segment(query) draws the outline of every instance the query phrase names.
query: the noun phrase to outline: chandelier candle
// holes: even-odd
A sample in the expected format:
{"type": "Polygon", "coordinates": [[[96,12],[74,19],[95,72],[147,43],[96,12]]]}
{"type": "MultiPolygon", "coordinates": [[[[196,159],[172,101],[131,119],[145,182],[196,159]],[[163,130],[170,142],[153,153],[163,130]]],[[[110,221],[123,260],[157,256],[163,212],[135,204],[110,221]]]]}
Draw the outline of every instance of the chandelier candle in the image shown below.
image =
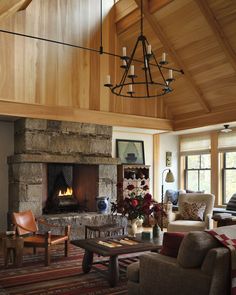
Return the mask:
{"type": "Polygon", "coordinates": [[[126,53],[127,55],[126,51],[126,47],[123,47],[122,49],[122,53],[123,57],[126,57],[126,53]]]}
{"type": "MultiPolygon", "coordinates": [[[[131,65],[130,68],[130,75],[133,76],[134,76],[134,65],[131,65]]],[[[132,86],[132,85],[131,84],[131,86],[132,86]]]]}
{"type": "Polygon", "coordinates": [[[147,47],[147,54],[150,55],[152,54],[152,51],[150,43],[147,47]]]}
{"type": "Polygon", "coordinates": [[[169,79],[173,79],[173,70],[171,68],[169,71],[169,79]]]}
{"type": "Polygon", "coordinates": [[[162,54],[162,62],[165,62],[166,60],[166,53],[164,51],[162,54]]]}
{"type": "Polygon", "coordinates": [[[107,85],[111,84],[111,79],[110,75],[107,75],[106,78],[106,84],[109,84],[107,85]]]}

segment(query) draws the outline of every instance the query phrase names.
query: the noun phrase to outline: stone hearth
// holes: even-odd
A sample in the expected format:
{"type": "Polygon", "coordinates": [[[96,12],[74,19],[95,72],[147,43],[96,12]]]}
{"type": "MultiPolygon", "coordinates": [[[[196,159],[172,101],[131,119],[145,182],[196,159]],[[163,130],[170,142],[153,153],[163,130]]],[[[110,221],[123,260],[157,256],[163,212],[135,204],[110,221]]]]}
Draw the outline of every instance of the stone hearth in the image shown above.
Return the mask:
{"type": "MultiPolygon", "coordinates": [[[[98,171],[97,196],[94,196],[94,201],[96,197],[108,196],[112,202],[116,199],[117,165],[120,161],[111,157],[112,141],[112,127],[90,124],[31,119],[20,119],[15,121],[14,130],[15,141],[14,154],[8,158],[9,170],[9,215],[14,211],[22,211],[31,209],[36,216],[42,216],[43,204],[47,194],[47,163],[54,163],[98,165],[98,171]]],[[[82,224],[81,217],[76,222],[82,224]]],[[[71,219],[74,218],[72,213],[71,219]]]]}

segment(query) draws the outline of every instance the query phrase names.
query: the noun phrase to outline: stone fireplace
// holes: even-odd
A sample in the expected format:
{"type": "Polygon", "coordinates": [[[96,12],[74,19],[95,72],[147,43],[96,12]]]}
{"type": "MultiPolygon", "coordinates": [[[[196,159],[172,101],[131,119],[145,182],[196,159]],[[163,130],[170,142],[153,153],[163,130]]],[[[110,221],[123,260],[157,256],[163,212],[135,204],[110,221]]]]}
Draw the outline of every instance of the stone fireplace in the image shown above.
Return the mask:
{"type": "Polygon", "coordinates": [[[72,216],[79,213],[92,212],[96,212],[96,197],[109,197],[109,202],[116,200],[117,165],[119,161],[111,156],[112,142],[112,127],[99,125],[57,121],[33,119],[26,119],[15,120],[14,131],[14,154],[8,158],[9,170],[9,214],[15,211],[22,211],[31,209],[36,217],[46,213],[53,214],[69,212],[73,212],[72,216]],[[59,189],[61,194],[66,193],[67,187],[72,190],[70,196],[59,196],[59,189]],[[54,208],[50,211],[50,206],[54,208]],[[54,199],[55,202],[50,202],[54,199]]]}

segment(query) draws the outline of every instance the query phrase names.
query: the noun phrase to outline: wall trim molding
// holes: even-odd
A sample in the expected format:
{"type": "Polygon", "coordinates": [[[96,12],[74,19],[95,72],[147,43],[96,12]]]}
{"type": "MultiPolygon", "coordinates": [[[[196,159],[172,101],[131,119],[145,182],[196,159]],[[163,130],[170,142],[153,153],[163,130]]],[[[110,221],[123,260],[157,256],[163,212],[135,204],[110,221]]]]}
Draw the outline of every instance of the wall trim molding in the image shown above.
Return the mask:
{"type": "Polygon", "coordinates": [[[8,101],[0,99],[0,115],[20,117],[41,119],[58,120],[75,122],[90,123],[113,126],[134,127],[138,128],[151,129],[171,131],[173,130],[173,124],[172,120],[151,117],[132,115],[117,113],[90,110],[73,107],[63,106],[52,106],[8,101]]]}

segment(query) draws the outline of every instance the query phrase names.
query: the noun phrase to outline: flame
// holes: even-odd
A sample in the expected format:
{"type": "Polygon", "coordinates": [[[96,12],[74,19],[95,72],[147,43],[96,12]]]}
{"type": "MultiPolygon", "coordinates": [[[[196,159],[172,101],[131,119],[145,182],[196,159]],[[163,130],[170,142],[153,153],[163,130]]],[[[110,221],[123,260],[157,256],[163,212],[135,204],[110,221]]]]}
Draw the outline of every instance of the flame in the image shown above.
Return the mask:
{"type": "Polygon", "coordinates": [[[60,189],[58,196],[72,196],[73,192],[72,188],[70,187],[71,188],[68,187],[66,191],[67,192],[62,193],[62,192],[60,189]]]}

